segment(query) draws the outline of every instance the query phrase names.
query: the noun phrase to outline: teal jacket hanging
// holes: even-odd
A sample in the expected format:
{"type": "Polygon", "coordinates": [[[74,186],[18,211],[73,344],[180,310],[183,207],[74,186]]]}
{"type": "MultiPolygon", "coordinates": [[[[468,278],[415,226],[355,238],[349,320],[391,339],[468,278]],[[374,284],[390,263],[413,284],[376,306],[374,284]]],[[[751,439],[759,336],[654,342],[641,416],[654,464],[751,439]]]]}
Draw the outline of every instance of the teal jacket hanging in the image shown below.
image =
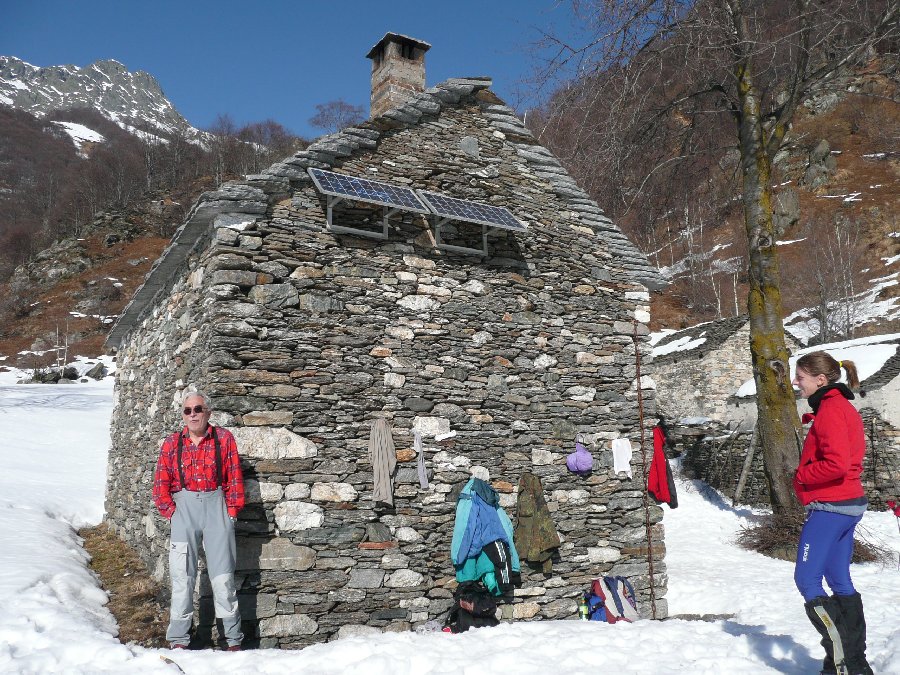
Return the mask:
{"type": "Polygon", "coordinates": [[[488,483],[472,477],[466,484],[458,497],[451,551],[451,556],[458,582],[480,580],[495,595],[501,594],[495,575],[495,565],[482,549],[486,545],[498,540],[504,541],[509,547],[511,569],[515,574],[520,572],[520,562],[514,543],[512,523],[504,510],[500,506],[496,492],[488,483]]]}

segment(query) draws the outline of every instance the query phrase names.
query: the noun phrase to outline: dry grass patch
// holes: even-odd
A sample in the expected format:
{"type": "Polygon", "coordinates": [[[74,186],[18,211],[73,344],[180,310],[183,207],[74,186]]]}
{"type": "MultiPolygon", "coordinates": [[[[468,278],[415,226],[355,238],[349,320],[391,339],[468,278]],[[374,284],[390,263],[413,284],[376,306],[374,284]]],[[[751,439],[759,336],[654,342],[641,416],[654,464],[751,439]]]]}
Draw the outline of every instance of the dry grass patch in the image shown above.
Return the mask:
{"type": "Polygon", "coordinates": [[[95,527],[82,529],[79,534],[84,540],[84,548],[92,557],[91,568],[99,577],[103,588],[109,595],[108,607],[119,625],[119,638],[122,643],[132,643],[148,648],[168,647],[165,635],[169,614],[160,601],[163,591],[152,579],[141,561],[133,551],[104,524],[95,527]]]}

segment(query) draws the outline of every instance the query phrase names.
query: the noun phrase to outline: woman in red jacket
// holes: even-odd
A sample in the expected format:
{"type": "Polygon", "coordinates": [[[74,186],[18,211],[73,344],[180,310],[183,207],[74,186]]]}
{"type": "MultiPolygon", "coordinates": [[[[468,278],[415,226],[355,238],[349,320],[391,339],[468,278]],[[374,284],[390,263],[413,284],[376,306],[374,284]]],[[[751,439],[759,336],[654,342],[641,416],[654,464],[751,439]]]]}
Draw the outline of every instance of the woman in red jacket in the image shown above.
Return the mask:
{"type": "Polygon", "coordinates": [[[794,383],[814,412],[803,416],[803,422],[813,421],[804,443],[794,482],[794,490],[808,513],[799,541],[794,579],[805,600],[806,613],[821,636],[826,653],[821,673],[872,674],[865,656],[865,622],[860,594],[854,589],[849,570],[852,554],[855,528],[865,512],[868,504],[860,478],[865,450],[865,439],[862,419],[851,403],[854,395],[848,386],[838,381],[843,367],[850,387],[859,388],[856,365],[849,361],[838,362],[823,350],[803,355],[797,362],[794,383]],[[828,597],[823,586],[824,578],[834,595],[828,597]]]}

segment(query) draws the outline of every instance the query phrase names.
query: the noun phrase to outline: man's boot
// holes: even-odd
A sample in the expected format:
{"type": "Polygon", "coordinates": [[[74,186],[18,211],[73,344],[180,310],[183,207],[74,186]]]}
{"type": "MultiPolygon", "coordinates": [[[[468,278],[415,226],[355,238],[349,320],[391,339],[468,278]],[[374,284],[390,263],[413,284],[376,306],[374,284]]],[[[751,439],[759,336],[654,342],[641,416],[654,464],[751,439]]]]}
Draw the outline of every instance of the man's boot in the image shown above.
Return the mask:
{"type": "Polygon", "coordinates": [[[843,637],[846,661],[850,675],[872,675],[873,672],[865,657],[866,643],[866,625],[861,597],[858,592],[848,596],[840,595],[832,596],[840,609],[839,629],[843,637]]]}
{"type": "Polygon", "coordinates": [[[808,618],[822,637],[821,644],[825,650],[826,655],[819,675],[847,675],[844,644],[838,626],[840,622],[840,607],[833,597],[820,596],[804,604],[808,618]]]}

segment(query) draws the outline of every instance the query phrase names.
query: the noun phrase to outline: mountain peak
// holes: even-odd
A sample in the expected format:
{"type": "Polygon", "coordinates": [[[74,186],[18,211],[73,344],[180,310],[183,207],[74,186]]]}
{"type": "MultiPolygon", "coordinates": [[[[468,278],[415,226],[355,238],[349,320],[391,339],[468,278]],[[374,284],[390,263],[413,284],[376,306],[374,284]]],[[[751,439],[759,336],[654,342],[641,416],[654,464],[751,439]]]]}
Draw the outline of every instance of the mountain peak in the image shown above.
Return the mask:
{"type": "Polygon", "coordinates": [[[62,65],[43,67],[35,66],[13,56],[0,56],[0,103],[24,110],[38,117],[44,117],[53,110],[86,107],[94,109],[124,128],[149,126],[165,134],[190,126],[167,99],[156,79],[145,71],[130,72],[122,62],[111,59],[99,60],[86,66],[62,65]]]}

